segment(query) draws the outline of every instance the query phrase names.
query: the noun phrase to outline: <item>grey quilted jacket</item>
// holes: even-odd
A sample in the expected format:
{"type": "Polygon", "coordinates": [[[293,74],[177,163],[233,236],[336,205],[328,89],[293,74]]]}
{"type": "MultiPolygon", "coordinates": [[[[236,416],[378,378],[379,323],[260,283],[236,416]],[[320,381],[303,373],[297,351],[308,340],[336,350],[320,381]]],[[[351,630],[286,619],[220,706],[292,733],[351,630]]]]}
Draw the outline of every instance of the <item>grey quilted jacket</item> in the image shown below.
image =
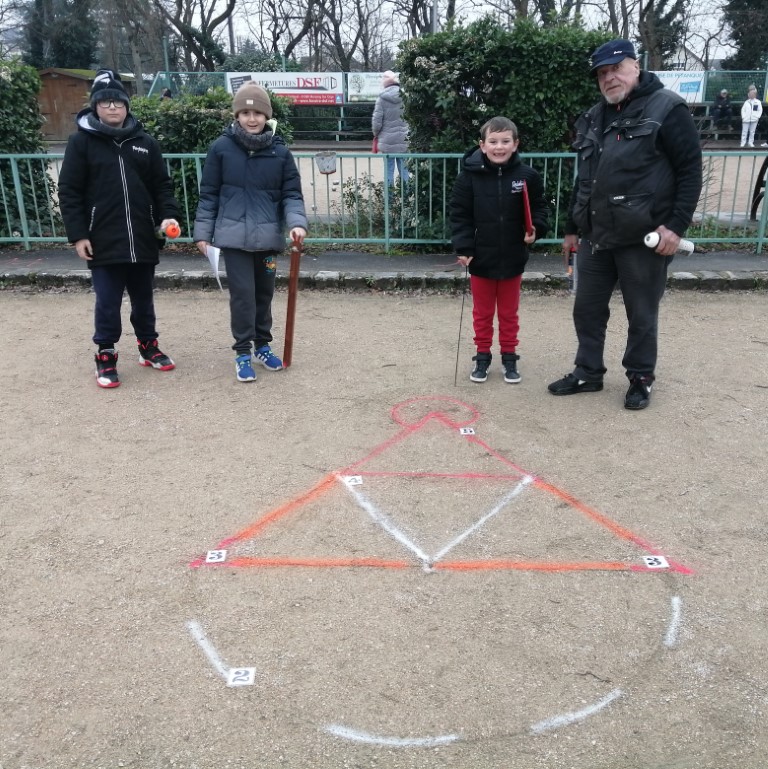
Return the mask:
{"type": "Polygon", "coordinates": [[[378,151],[382,153],[408,153],[408,127],[403,117],[403,105],[399,85],[392,85],[384,89],[379,96],[375,104],[372,120],[372,130],[374,135],[378,140],[378,151]]]}

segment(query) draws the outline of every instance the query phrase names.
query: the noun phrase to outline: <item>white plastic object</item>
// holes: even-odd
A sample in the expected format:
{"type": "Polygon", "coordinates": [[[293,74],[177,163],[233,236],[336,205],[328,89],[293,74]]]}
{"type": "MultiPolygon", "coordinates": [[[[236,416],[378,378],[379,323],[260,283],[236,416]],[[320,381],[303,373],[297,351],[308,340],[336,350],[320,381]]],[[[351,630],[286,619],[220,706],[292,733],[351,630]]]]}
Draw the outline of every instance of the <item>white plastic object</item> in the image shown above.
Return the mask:
{"type": "MultiPolygon", "coordinates": [[[[655,249],[658,245],[660,241],[660,236],[658,232],[654,231],[647,234],[644,238],[645,245],[649,248],[655,249]]],[[[679,253],[692,253],[695,247],[692,241],[682,238],[681,237],[677,251],[679,253]]]]}

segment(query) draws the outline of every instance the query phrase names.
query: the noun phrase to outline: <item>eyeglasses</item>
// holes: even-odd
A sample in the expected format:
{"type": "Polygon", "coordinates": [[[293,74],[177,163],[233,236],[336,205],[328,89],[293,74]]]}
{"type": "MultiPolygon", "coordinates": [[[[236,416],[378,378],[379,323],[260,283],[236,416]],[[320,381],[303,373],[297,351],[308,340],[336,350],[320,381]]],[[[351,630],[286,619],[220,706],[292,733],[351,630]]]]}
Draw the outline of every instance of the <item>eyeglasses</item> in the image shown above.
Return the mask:
{"type": "Polygon", "coordinates": [[[103,108],[107,108],[111,107],[116,108],[128,108],[124,101],[118,100],[97,100],[97,106],[103,108]]]}

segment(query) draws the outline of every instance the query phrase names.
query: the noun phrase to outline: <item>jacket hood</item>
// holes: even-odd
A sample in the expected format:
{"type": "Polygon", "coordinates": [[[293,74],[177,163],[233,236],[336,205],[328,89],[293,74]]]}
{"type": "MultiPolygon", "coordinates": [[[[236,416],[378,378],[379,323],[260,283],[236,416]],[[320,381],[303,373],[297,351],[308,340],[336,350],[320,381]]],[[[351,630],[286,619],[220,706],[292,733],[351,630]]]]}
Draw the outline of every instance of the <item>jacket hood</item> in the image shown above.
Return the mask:
{"type": "Polygon", "coordinates": [[[381,99],[394,103],[402,103],[402,98],[399,85],[392,85],[384,89],[380,94],[381,99]]]}
{"type": "Polygon", "coordinates": [[[114,138],[125,139],[135,136],[143,131],[143,125],[128,111],[123,127],[119,128],[114,128],[101,123],[98,119],[96,113],[92,108],[88,107],[81,110],[76,117],[76,125],[78,129],[90,134],[97,136],[103,136],[107,138],[114,138]]]}
{"type": "MultiPolygon", "coordinates": [[[[638,84],[631,92],[624,103],[642,97],[647,96],[654,92],[663,88],[663,84],[657,76],[652,72],[641,70],[638,84]]],[[[603,97],[603,103],[607,103],[603,97]]],[[[616,105],[610,105],[615,107],[616,105]]]]}
{"type": "MultiPolygon", "coordinates": [[[[464,169],[470,172],[477,172],[486,171],[499,167],[489,161],[485,155],[479,147],[475,147],[466,151],[462,160],[462,165],[464,169]]],[[[511,168],[516,165],[521,163],[518,152],[514,152],[506,164],[501,168],[511,168]]]]}

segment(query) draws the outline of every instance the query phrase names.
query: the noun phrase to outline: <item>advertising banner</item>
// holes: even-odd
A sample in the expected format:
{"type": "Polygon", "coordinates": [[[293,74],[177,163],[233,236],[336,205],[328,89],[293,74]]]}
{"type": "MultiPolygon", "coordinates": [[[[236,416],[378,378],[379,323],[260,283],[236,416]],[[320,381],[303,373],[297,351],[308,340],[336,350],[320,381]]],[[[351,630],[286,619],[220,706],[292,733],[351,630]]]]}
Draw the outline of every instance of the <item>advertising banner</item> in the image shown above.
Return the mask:
{"type": "Polygon", "coordinates": [[[383,73],[368,73],[355,72],[347,74],[347,89],[349,102],[375,102],[382,89],[382,77],[383,73]]]}
{"type": "Polygon", "coordinates": [[[279,96],[289,98],[297,105],[340,105],[344,103],[343,77],[341,72],[275,72],[259,73],[252,72],[248,73],[227,73],[227,88],[233,95],[244,82],[253,81],[279,96]]]}
{"type": "Polygon", "coordinates": [[[705,71],[656,71],[655,73],[659,78],[664,86],[678,94],[689,103],[700,103],[704,101],[705,71]]]}

